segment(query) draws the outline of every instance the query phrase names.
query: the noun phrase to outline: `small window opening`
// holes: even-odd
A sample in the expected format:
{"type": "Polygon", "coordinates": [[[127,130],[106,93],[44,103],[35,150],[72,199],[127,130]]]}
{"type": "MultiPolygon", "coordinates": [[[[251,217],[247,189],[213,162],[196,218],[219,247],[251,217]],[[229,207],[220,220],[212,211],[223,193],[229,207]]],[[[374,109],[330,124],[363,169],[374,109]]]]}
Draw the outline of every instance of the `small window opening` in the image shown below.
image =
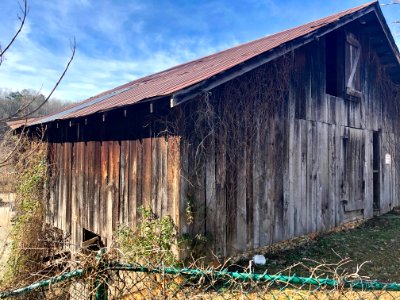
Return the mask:
{"type": "Polygon", "coordinates": [[[335,31],[326,36],[326,55],[325,59],[326,65],[326,93],[333,96],[340,97],[340,86],[338,60],[338,35],[335,31]]]}
{"type": "Polygon", "coordinates": [[[98,235],[84,228],[83,231],[83,241],[81,247],[82,249],[94,251],[99,251],[102,247],[103,249],[104,245],[101,240],[101,237],[98,235]]]}

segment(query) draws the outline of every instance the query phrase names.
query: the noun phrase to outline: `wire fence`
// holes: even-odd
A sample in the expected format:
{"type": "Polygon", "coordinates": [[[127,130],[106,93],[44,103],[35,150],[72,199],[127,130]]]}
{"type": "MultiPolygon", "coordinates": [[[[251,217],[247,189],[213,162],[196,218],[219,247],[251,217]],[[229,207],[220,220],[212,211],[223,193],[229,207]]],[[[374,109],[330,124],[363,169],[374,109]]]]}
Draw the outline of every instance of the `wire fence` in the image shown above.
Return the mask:
{"type": "Polygon", "coordinates": [[[127,264],[116,262],[104,262],[99,260],[96,266],[89,267],[85,269],[78,269],[55,276],[18,289],[0,293],[0,299],[93,299],[97,300],[112,299],[250,299],[395,299],[400,298],[400,284],[394,283],[389,284],[376,281],[336,279],[309,277],[301,277],[294,275],[280,275],[258,274],[251,272],[237,272],[224,269],[216,270],[212,268],[177,268],[160,265],[156,266],[137,264],[127,264]]]}

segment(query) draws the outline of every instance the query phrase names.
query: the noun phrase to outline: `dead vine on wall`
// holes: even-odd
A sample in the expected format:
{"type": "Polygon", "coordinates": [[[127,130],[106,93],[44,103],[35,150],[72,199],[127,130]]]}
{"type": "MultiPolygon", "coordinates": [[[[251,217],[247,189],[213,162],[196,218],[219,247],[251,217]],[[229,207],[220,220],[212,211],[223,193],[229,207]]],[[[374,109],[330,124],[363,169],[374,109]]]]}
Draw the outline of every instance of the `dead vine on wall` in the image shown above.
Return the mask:
{"type": "MultiPolygon", "coordinates": [[[[283,157],[284,139],[286,128],[287,103],[292,77],[291,71],[294,57],[290,54],[264,65],[199,96],[195,100],[185,104],[181,112],[181,117],[177,118],[175,127],[180,129],[189,144],[188,156],[189,168],[187,177],[189,192],[187,196],[194,218],[189,230],[195,235],[203,234],[210,235],[205,228],[207,197],[211,186],[218,185],[225,190],[226,202],[228,206],[244,198],[249,202],[253,196],[253,182],[262,176],[266,177],[267,172],[272,172],[279,178],[283,171],[283,164],[281,159],[270,159],[257,166],[256,162],[261,161],[263,154],[270,152],[272,157],[283,157]],[[207,174],[215,172],[215,182],[211,184],[207,174]],[[275,142],[279,143],[274,147],[267,148],[275,142]],[[243,183],[247,188],[242,189],[243,183]]],[[[247,218],[252,218],[251,208],[248,203],[244,203],[248,208],[247,218]]],[[[227,213],[234,213],[234,209],[226,207],[227,213]]]]}

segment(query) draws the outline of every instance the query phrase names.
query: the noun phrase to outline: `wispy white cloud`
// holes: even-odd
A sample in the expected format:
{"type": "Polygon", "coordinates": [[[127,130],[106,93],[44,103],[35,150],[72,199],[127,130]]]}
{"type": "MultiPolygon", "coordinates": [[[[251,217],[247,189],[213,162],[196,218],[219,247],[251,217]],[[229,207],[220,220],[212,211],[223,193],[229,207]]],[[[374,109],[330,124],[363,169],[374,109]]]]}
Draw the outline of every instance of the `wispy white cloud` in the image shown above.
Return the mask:
{"type": "MultiPolygon", "coordinates": [[[[48,93],[60,75],[70,55],[70,40],[75,36],[77,41],[77,53],[69,71],[53,96],[68,100],[81,100],[108,89],[135,79],[214,52],[320,17],[349,7],[349,3],[327,0],[323,7],[318,0],[304,0],[300,6],[297,1],[279,2],[275,0],[236,2],[210,0],[206,2],[192,1],[168,1],[150,0],[146,1],[132,0],[128,1],[116,0],[57,0],[51,1],[29,0],[30,10],[27,23],[17,41],[7,54],[7,59],[0,67],[0,88],[24,89],[29,88],[48,93]]],[[[2,24],[0,31],[0,42],[8,40],[17,27],[18,0],[2,0],[0,7],[0,17],[2,24]]],[[[383,12],[390,17],[397,14],[387,9],[383,12]]],[[[365,0],[352,0],[354,5],[362,4],[365,0]]]]}
{"type": "MultiPolygon", "coordinates": [[[[66,76],[56,91],[54,97],[71,100],[81,100],[103,91],[125,83],[145,75],[153,73],[192,59],[209,54],[236,44],[238,42],[225,43],[215,46],[209,46],[206,40],[180,39],[180,41],[164,50],[152,51],[151,45],[143,44],[142,48],[143,56],[139,58],[131,57],[117,58],[107,54],[95,57],[85,53],[78,47],[75,58],[66,76]]],[[[61,73],[70,53],[66,49],[61,53],[56,53],[35,41],[30,23],[28,22],[23,33],[8,54],[7,59],[1,67],[0,78],[0,87],[6,87],[14,89],[33,88],[45,93],[49,92],[61,73]]]]}
{"type": "Polygon", "coordinates": [[[172,40],[163,41],[166,46],[162,49],[155,49],[151,46],[154,41],[146,37],[133,42],[128,38],[133,35],[140,35],[146,22],[138,18],[130,20],[132,13],[144,10],[145,6],[132,3],[126,6],[113,7],[112,3],[102,2],[98,3],[87,0],[61,0],[52,2],[31,2],[31,17],[26,24],[22,33],[8,54],[7,59],[1,67],[0,72],[0,87],[16,89],[32,88],[45,93],[49,92],[61,73],[69,57],[68,39],[75,33],[78,45],[76,56],[66,76],[56,91],[54,97],[70,100],[81,100],[106,90],[148,74],[156,72],[186,61],[197,58],[236,44],[238,41],[226,42],[211,47],[206,39],[186,38],[179,39],[176,43],[172,40]],[[86,10],[93,12],[88,19],[78,22],[79,15],[86,10]],[[52,41],[46,39],[53,36],[58,46],[50,45],[52,41]],[[43,16],[38,23],[37,17],[38,11],[42,11],[43,16]],[[92,47],[98,48],[103,47],[97,51],[91,51],[92,47]],[[44,29],[47,36],[43,36],[44,29]]]}

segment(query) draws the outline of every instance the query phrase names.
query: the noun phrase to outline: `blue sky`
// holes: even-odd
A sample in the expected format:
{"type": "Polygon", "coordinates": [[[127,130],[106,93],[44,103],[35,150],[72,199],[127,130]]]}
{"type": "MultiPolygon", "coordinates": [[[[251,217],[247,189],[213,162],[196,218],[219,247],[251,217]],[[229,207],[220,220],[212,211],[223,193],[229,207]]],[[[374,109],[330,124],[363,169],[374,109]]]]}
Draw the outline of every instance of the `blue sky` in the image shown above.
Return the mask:
{"type": "MultiPolygon", "coordinates": [[[[348,8],[364,4],[365,0],[245,0],[241,1],[231,0],[209,1],[191,0],[149,0],[145,1],[131,0],[29,0],[29,13],[26,24],[21,35],[7,54],[6,60],[0,67],[0,88],[8,88],[14,90],[28,88],[48,92],[62,71],[70,55],[70,42],[75,36],[77,43],[77,53],[69,71],[54,96],[61,99],[73,101],[83,100],[100,92],[141,77],[193,59],[323,17],[348,8]]],[[[0,0],[0,43],[3,44],[10,39],[18,25],[19,0],[0,0]]],[[[400,17],[400,5],[391,5],[382,8],[398,45],[400,45],[400,25],[391,23],[400,17]]]]}

